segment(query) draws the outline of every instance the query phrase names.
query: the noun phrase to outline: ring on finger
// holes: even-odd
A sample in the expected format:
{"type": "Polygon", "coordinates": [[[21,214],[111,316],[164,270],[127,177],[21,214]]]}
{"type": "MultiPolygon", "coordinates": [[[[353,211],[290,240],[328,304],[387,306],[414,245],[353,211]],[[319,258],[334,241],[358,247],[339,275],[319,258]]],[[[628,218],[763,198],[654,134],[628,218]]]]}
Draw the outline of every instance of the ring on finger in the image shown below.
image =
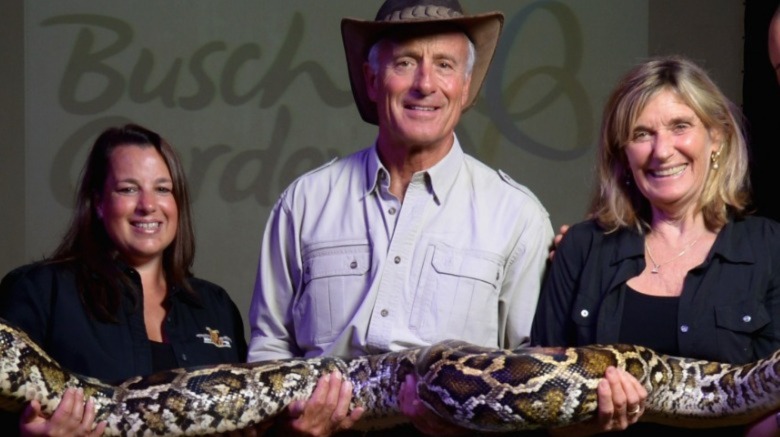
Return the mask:
{"type": "Polygon", "coordinates": [[[627,415],[632,416],[634,416],[640,413],[641,409],[641,406],[637,405],[635,408],[630,411],[627,411],[627,415]]]}

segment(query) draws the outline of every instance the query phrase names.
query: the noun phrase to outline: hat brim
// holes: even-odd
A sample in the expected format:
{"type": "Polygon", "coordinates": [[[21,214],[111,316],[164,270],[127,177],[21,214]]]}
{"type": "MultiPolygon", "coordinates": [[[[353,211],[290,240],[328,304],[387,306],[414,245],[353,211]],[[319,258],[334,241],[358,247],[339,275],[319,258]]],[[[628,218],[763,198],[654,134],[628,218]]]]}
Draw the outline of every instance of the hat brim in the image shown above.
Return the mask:
{"type": "Polygon", "coordinates": [[[362,120],[372,124],[378,124],[378,117],[376,105],[368,96],[363,69],[371,46],[382,36],[391,29],[395,31],[404,27],[418,27],[433,23],[449,23],[463,30],[475,46],[476,58],[472,71],[469,98],[463,109],[464,111],[474,104],[496,50],[504,19],[503,14],[498,12],[480,14],[448,19],[425,19],[410,21],[367,21],[349,18],[341,19],[341,29],[352,92],[362,120]]]}

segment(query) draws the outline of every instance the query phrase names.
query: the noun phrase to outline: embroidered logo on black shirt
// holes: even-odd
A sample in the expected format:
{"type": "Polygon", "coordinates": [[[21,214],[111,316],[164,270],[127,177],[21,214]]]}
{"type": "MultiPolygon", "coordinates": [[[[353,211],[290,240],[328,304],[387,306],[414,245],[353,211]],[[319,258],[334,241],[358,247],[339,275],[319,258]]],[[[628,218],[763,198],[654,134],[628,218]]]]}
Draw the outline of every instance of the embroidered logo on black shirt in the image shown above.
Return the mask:
{"type": "Polygon", "coordinates": [[[226,336],[220,336],[219,330],[206,327],[207,334],[197,334],[196,336],[203,339],[205,344],[211,344],[217,347],[222,348],[230,348],[232,341],[230,337],[226,336]]]}

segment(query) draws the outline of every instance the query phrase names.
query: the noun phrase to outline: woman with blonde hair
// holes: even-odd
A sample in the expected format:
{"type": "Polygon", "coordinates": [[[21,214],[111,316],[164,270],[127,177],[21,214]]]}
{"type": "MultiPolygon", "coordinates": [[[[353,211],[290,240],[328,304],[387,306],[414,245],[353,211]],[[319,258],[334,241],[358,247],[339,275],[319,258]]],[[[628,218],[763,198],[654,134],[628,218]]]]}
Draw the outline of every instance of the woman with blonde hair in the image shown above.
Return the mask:
{"type": "MultiPolygon", "coordinates": [[[[643,62],[625,75],[610,96],[603,115],[598,164],[598,183],[588,220],[571,227],[558,247],[538,305],[532,333],[533,343],[546,346],[576,346],[597,343],[626,343],[646,346],[666,354],[733,363],[748,363],[767,356],[780,347],[780,224],[747,214],[750,195],[747,148],[739,113],[700,67],[681,57],[662,57],[643,62]]],[[[630,425],[625,432],[632,435],[658,435],[660,424],[630,425]]],[[[778,429],[773,416],[747,429],[757,435],[778,429]]],[[[642,404],[626,412],[633,423],[641,420],[642,404]]],[[[690,435],[692,431],[663,426],[664,433],[690,435]]]]}

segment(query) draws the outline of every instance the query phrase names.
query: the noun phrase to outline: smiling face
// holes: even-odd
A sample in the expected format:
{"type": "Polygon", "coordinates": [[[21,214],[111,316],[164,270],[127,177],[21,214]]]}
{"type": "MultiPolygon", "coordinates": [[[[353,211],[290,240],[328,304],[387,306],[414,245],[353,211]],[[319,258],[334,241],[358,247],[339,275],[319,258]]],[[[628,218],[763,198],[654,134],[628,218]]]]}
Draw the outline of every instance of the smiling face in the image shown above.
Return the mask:
{"type": "Polygon", "coordinates": [[[98,201],[96,207],[108,235],[122,259],[135,267],[151,262],[161,261],[163,252],[175,238],[178,224],[178,209],[173,194],[173,183],[169,170],[162,157],[153,146],[122,145],[112,150],[109,160],[109,169],[101,197],[98,201]]]}
{"type": "Polygon", "coordinates": [[[687,105],[671,90],[663,89],[651,97],[632,126],[630,138],[624,150],[637,187],[648,200],[655,212],[660,211],[677,215],[694,207],[700,196],[709,172],[711,155],[719,150],[718,131],[709,131],[692,109],[687,105]]]}
{"type": "Polygon", "coordinates": [[[460,31],[419,36],[400,41],[386,40],[379,42],[376,72],[367,64],[365,68],[368,96],[377,104],[380,148],[384,144],[408,149],[421,147],[447,151],[453,140],[453,133],[469,95],[470,75],[467,71],[468,57],[468,39],[460,31]]]}

